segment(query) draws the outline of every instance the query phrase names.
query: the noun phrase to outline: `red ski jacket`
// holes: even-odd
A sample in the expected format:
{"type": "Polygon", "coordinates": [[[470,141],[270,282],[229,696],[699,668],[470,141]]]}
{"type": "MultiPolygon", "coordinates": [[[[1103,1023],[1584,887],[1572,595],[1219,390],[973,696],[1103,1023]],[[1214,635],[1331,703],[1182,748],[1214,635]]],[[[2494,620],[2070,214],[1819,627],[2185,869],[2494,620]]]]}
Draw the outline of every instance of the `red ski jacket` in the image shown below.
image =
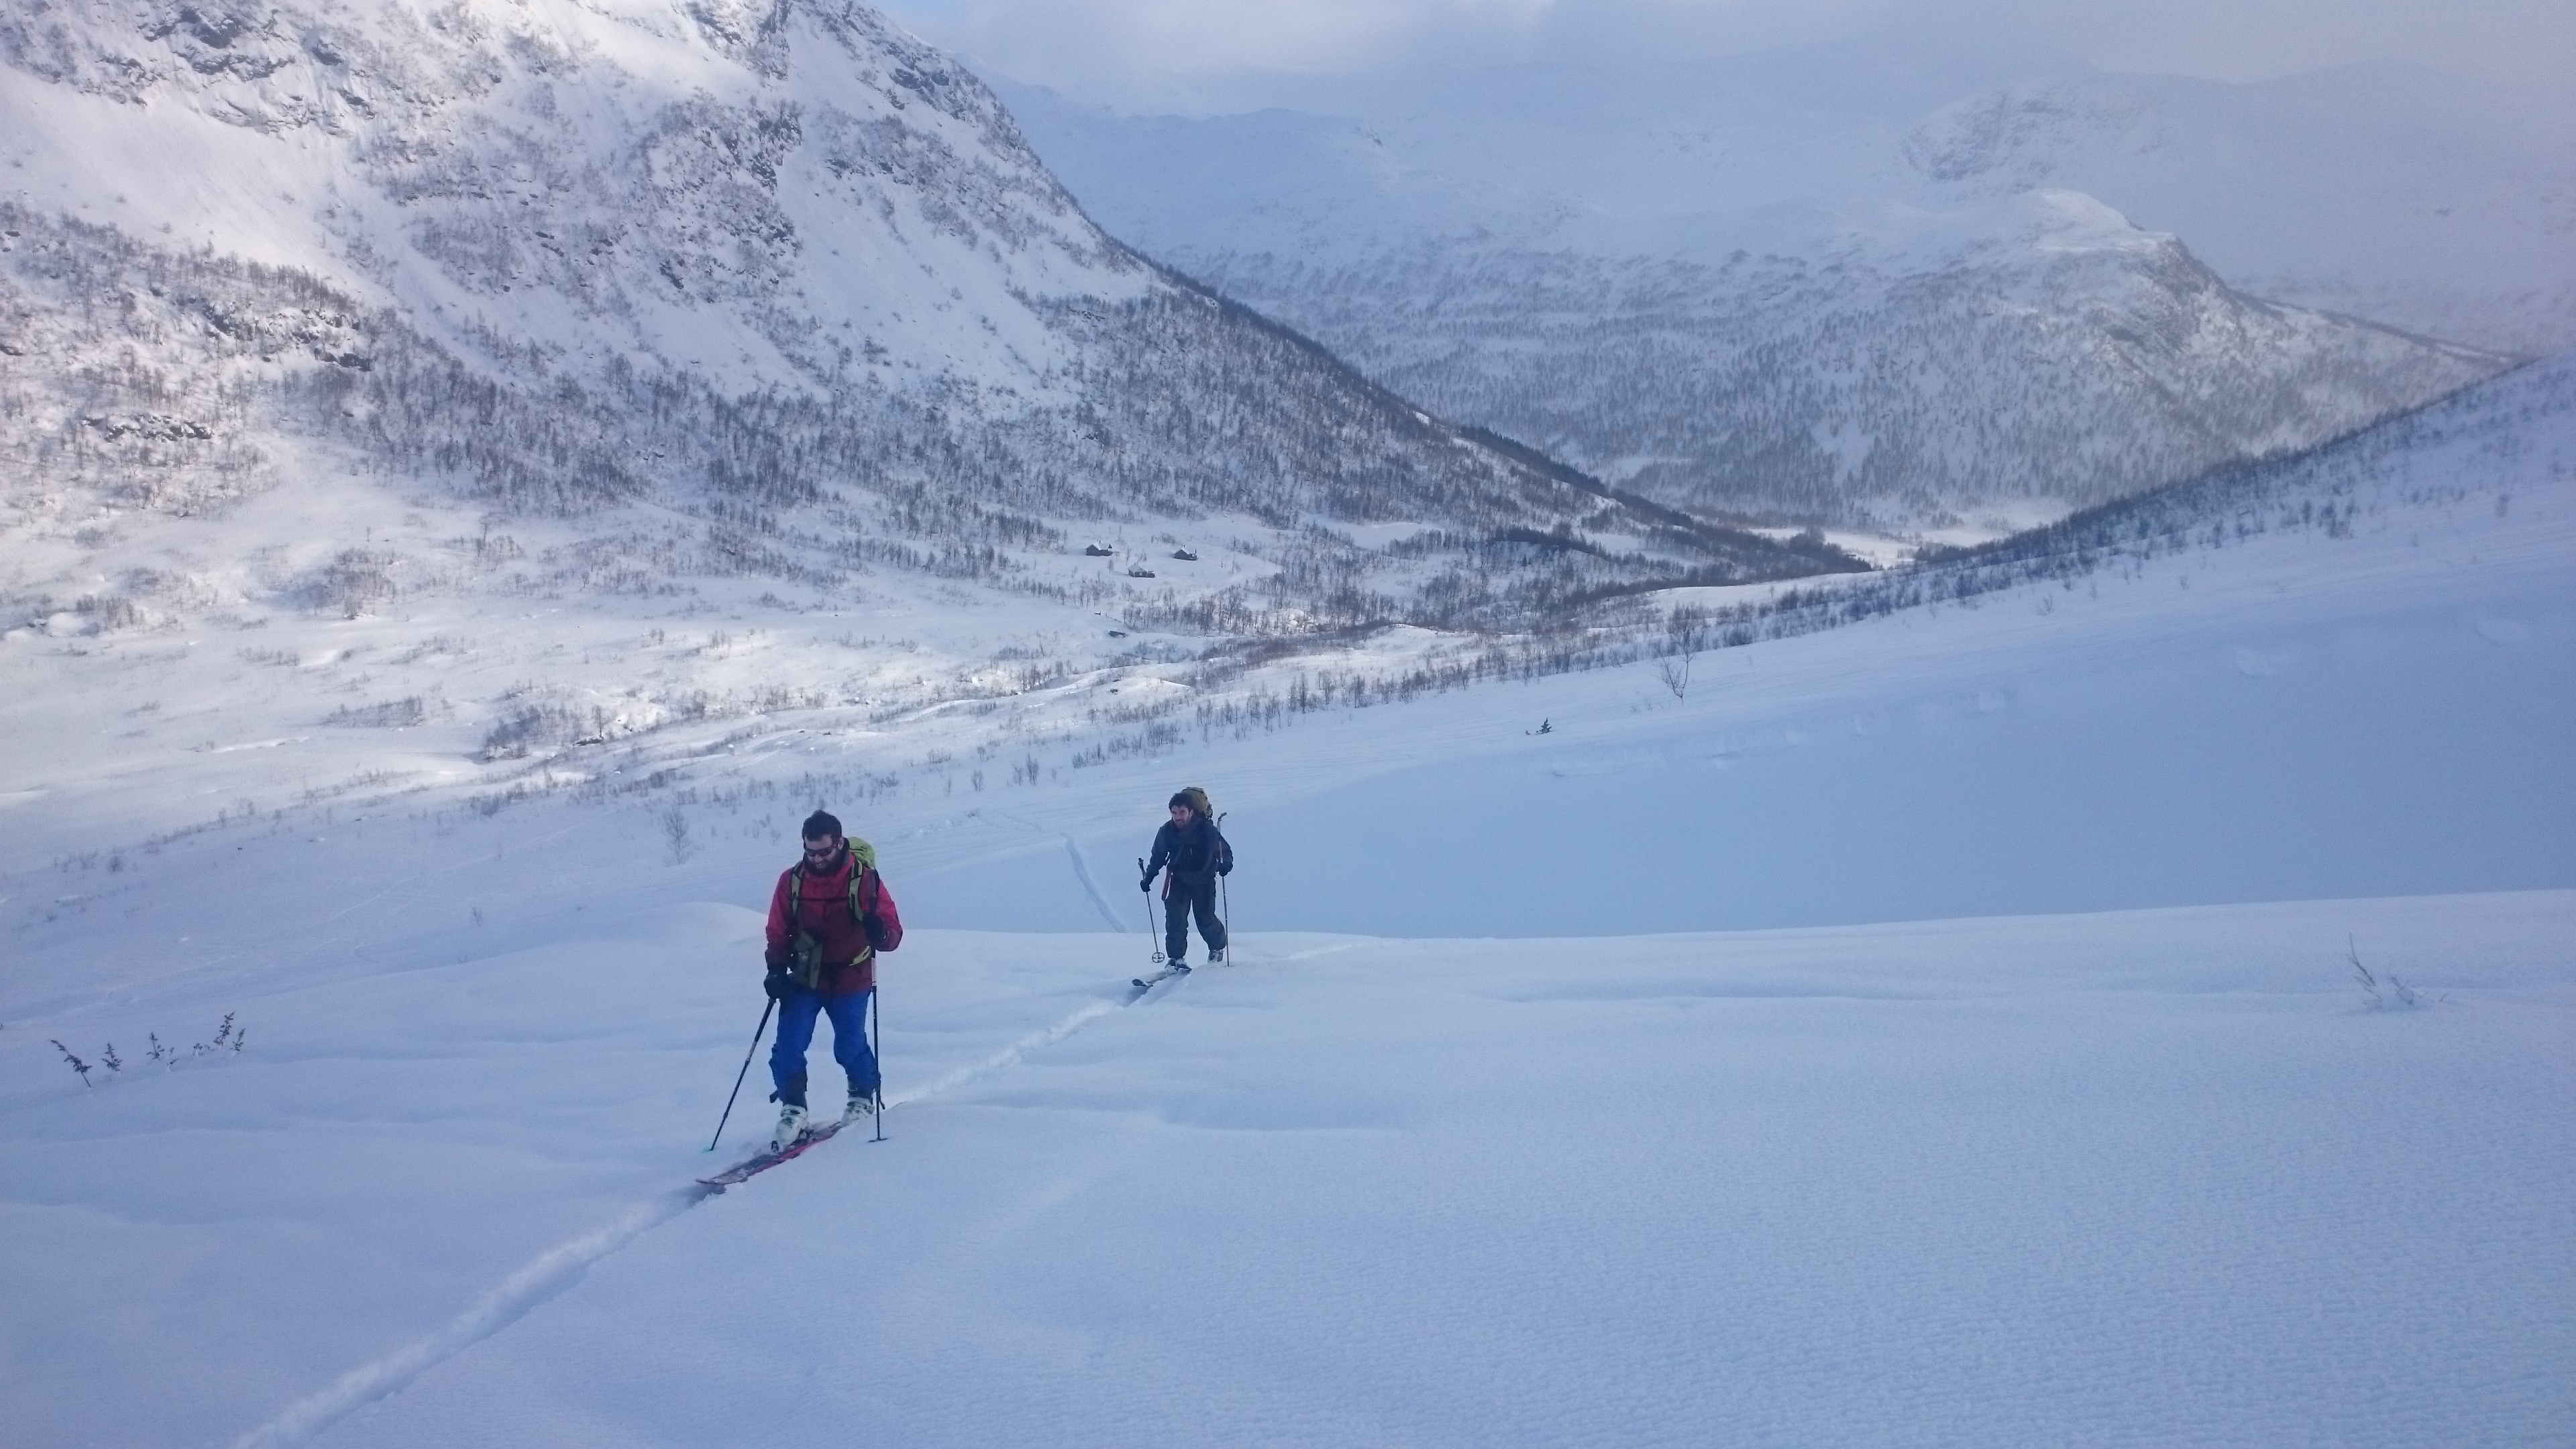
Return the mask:
{"type": "Polygon", "coordinates": [[[844,850],[838,868],[828,872],[809,871],[801,864],[783,872],[774,891],[766,927],[767,961],[774,966],[794,961],[793,939],[801,932],[813,934],[821,944],[824,970],[819,989],[825,995],[848,995],[874,988],[874,955],[878,949],[893,950],[901,943],[902,929],[895,900],[872,867],[862,862],[857,850],[844,850]],[[864,870],[859,899],[863,904],[873,901],[877,926],[875,943],[852,906],[851,871],[864,870]]]}

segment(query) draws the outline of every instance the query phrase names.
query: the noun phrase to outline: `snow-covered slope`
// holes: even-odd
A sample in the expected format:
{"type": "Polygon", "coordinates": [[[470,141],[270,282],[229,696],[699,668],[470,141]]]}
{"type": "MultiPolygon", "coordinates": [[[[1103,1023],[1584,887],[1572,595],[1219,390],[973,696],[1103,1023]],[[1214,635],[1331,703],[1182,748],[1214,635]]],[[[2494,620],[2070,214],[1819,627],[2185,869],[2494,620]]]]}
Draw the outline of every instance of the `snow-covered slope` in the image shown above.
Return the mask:
{"type": "MultiPolygon", "coordinates": [[[[1606,690],[1583,675],[1509,694],[1409,705],[1422,746],[1402,755],[1365,718],[1282,736],[1238,834],[1266,857],[1260,911],[1301,927],[1393,934],[1580,935],[2566,885],[2576,878],[2576,770],[2559,746],[2576,728],[2576,697],[2558,660],[2576,645],[2576,357],[2525,367],[2435,407],[2295,460],[2245,468],[2089,512],[1955,558],[1746,602],[1728,589],[1672,596],[1702,652],[1626,666],[1627,685],[1606,690]],[[1341,862],[1351,833],[1422,829],[1443,842],[1435,872],[1352,873],[1341,862]]],[[[948,919],[991,921],[993,872],[1007,869],[1006,921],[1018,928],[1087,929],[1096,917],[1049,847],[990,862],[1017,823],[926,843],[948,919]]],[[[1013,815],[1084,837],[1076,821],[1013,805],[1013,815]]]]}
{"type": "Polygon", "coordinates": [[[2532,139],[2521,110],[2406,92],[2400,109],[2444,125],[2346,124],[2373,92],[2364,80],[2241,90],[2102,75],[2048,56],[1978,65],[1841,47],[1637,72],[1565,64],[1458,73],[1427,71],[1307,87],[1298,108],[1202,119],[1121,117],[1028,88],[1004,90],[1037,147],[1111,232],[1302,328],[1432,406],[1539,444],[1678,504],[1885,526],[1986,518],[1999,525],[2337,435],[2493,370],[2496,358],[2257,298],[2324,303],[2411,326],[2460,317],[2467,337],[2539,351],[2576,341],[2570,273],[2563,156],[2532,139]],[[2215,273],[2202,263],[2204,227],[2225,249],[2215,273]],[[2389,296],[2421,303],[2374,313],[2357,302],[2389,296]]]}
{"type": "Polygon", "coordinates": [[[1100,618],[1263,636],[1387,619],[1465,623],[1547,614],[1563,596],[1696,572],[1747,580],[1838,566],[1835,560],[1689,524],[1440,424],[1281,328],[1161,273],[1094,229],[1033,157],[987,90],[862,7],[815,0],[185,8],[15,0],[0,9],[0,233],[0,453],[12,465],[0,491],[0,608],[119,629],[234,629],[281,612],[378,613],[443,597],[506,613],[533,596],[624,596],[628,611],[736,610],[757,597],[860,606],[860,575],[886,575],[886,595],[1035,602],[1047,629],[1088,635],[1069,667],[1111,658],[1100,618]]]}
{"type": "MultiPolygon", "coordinates": [[[[1037,716],[1045,700],[659,739],[555,762],[552,791],[297,800],[310,766],[282,744],[167,761],[157,839],[59,795],[0,795],[13,848],[51,862],[0,874],[1,1435],[11,1442],[684,1445],[865,1436],[921,1444],[1500,1444],[2548,1442],[2570,1415],[2572,935],[2576,916],[2576,363],[2531,367],[2316,457],[2200,484],[1954,562],[1812,586],[1743,614],[1749,589],[1690,595],[1716,647],[1582,672],[1509,671],[1398,703],[1382,690],[1430,646],[1398,630],[1354,646],[1329,707],[1255,706],[1317,681],[1256,672],[1160,713],[1037,716]],[[759,1014],[754,911],[816,802],[875,840],[915,932],[885,968],[891,1140],[841,1140],[721,1198],[686,1185],[760,1134],[755,1086],[716,1155],[703,1152],[759,1014]],[[1179,783],[1212,787],[1238,846],[1235,962],[1128,1005],[1148,948],[1126,866],[1179,783]],[[198,819],[240,788],[262,808],[198,819]]],[[[47,715],[67,640],[0,641],[15,742],[150,727],[154,715],[47,715]]],[[[566,646],[545,667],[578,667],[569,613],[516,624],[566,646]]],[[[159,712],[199,720],[215,702],[161,676],[159,712]]],[[[1141,666],[1119,697],[1172,698],[1141,666]]]]}
{"type": "MultiPolygon", "coordinates": [[[[2576,901],[2576,361],[2534,365],[2333,449],[2109,509],[1962,559],[1798,589],[1690,591],[1658,658],[1578,672],[1495,666],[1402,699],[1441,643],[1407,630],[1356,640],[1329,681],[1276,662],[1221,681],[1133,664],[1085,695],[1039,690],[925,710],[737,719],[563,752],[504,790],[334,788],[318,760],[393,771],[439,755],[444,724],[316,727],[339,745],[232,733],[258,696],[162,642],[17,631],[0,643],[10,736],[0,984],[0,1435],[13,1443],[672,1444],[873,1436],[915,1443],[2057,1443],[2130,1435],[2200,1443],[2544,1443],[2569,1414],[2571,930],[2576,901]],[[759,1012],[753,910],[818,802],[875,841],[915,932],[885,968],[891,1141],[842,1140],[718,1199],[686,1184],[759,1134],[756,1087],[719,1155],[702,1152],[759,1012]],[[1126,865],[1181,782],[1214,788],[1237,844],[1235,964],[1130,1004],[1147,948],[1126,865]]],[[[252,677],[317,670],[358,692],[497,657],[541,681],[623,642],[585,611],[535,600],[432,653],[383,647],[398,617],[292,621],[294,659],[230,661],[252,677]]],[[[813,637],[652,640],[762,674],[813,637]]],[[[919,605],[898,624],[950,655],[977,614],[919,605]]]]}

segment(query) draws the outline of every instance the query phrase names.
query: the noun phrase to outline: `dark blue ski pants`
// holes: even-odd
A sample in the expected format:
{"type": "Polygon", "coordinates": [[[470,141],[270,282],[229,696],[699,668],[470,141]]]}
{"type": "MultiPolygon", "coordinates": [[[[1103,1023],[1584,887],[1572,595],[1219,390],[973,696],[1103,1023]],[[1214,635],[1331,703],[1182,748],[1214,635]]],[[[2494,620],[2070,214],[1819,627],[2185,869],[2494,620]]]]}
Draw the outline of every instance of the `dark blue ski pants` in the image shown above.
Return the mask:
{"type": "Polygon", "coordinates": [[[1225,929],[1216,909],[1218,886],[1214,875],[1195,881],[1166,875],[1165,913],[1166,955],[1177,963],[1186,957],[1191,916],[1195,914],[1198,931],[1212,953],[1225,949],[1227,942],[1225,929]]]}
{"type": "Polygon", "coordinates": [[[833,1057],[847,1074],[853,1095],[874,1095],[880,1088],[879,1069],[865,1029],[873,991],[828,995],[791,984],[778,1002],[778,1028],[769,1064],[779,1102],[806,1105],[806,1056],[820,1015],[831,1021],[833,1057]]]}

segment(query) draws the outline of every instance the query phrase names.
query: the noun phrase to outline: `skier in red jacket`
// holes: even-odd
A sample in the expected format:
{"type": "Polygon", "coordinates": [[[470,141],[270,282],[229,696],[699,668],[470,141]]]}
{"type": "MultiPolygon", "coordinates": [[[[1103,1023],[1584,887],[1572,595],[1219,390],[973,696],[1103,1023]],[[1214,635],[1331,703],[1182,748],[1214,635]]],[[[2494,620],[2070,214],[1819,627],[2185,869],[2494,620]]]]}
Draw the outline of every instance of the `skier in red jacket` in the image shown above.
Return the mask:
{"type": "Polygon", "coordinates": [[[807,1125],[807,1052],[819,1014],[832,1021],[834,1058],[847,1074],[849,1095],[842,1121],[873,1113],[880,1106],[881,1078],[865,1029],[874,980],[874,956],[898,948],[903,933],[895,901],[875,870],[874,850],[865,840],[845,839],[839,819],[819,809],[803,823],[803,861],[783,873],[772,896],[766,930],[766,990],[778,1006],[778,1030],[769,1062],[775,1088],[771,1098],[782,1106],[772,1145],[783,1149],[803,1135],[807,1125]]]}

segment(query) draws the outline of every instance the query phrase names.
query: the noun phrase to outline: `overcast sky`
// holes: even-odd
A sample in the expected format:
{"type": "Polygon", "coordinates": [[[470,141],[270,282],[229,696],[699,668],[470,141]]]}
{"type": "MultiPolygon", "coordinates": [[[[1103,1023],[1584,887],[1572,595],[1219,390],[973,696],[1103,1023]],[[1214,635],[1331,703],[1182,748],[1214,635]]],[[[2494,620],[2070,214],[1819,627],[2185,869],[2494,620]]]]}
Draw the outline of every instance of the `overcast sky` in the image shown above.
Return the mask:
{"type": "Polygon", "coordinates": [[[1885,30],[1969,46],[1985,43],[2062,46],[2105,68],[2253,80],[2361,60],[2404,58],[2463,75],[2576,91],[2576,0],[1918,0],[876,0],[899,23],[989,71],[1129,110],[1224,109],[1263,89],[1243,77],[1262,71],[1337,73],[1416,61],[1482,63],[1551,58],[1655,58],[1743,52],[1885,30]]]}

